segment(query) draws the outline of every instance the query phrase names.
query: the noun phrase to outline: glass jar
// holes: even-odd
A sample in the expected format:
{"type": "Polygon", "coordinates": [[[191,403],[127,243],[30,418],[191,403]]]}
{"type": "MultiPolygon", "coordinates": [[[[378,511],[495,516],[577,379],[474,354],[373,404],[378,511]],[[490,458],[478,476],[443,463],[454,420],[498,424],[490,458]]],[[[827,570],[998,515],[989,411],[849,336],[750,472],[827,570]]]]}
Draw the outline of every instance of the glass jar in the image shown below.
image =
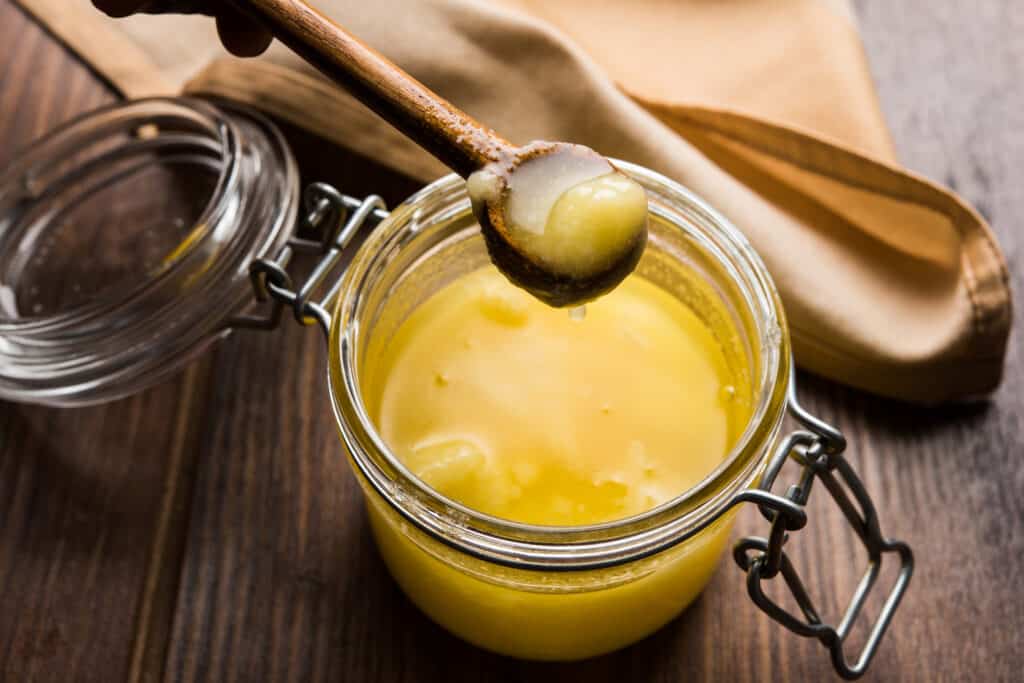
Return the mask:
{"type": "Polygon", "coordinates": [[[388,449],[369,418],[360,393],[372,340],[387,339],[418,305],[452,281],[490,262],[462,181],[454,174],[435,182],[392,212],[357,253],[345,276],[330,337],[330,390],[338,426],[364,488],[374,535],[391,572],[412,600],[441,625],[470,642],[502,654],[531,659],[579,659],[618,649],[656,630],[686,607],[706,585],[727,545],[733,514],[725,511],[736,494],[755,485],[771,454],[785,410],[790,355],[778,298],[763,266],[736,231],[679,186],[644,168],[615,162],[648,190],[651,220],[648,246],[636,272],[683,301],[704,318],[730,317],[709,327],[741,330],[735,338],[743,347],[728,355],[741,359],[755,389],[753,416],[742,438],[722,464],[696,487],[657,508],[631,518],[593,526],[564,528],[519,524],[481,514],[437,493],[409,472],[388,449]]]}
{"type": "Polygon", "coordinates": [[[371,421],[361,393],[372,341],[385,342],[412,311],[443,286],[489,261],[461,179],[449,175],[421,190],[387,215],[378,197],[357,201],[321,184],[308,189],[300,223],[319,232],[315,240],[289,234],[298,210],[297,177],[291,155],[273,126],[252,111],[191,100],[149,100],[108,108],[70,123],[33,147],[0,178],[0,396],[61,405],[106,400],[151,384],[182,365],[206,345],[236,327],[274,328],[286,307],[302,325],[319,325],[327,337],[331,404],[351,465],[364,490],[373,532],[389,570],[411,599],[433,619],[467,641],[504,654],[535,659],[578,659],[613,650],[642,638],[677,615],[702,591],[725,550],[737,504],[758,504],[770,527],[768,537],[742,539],[733,550],[754,602],[789,629],[825,643],[841,676],[863,674],[909,582],[914,562],[907,544],[883,538],[871,501],[842,454],[846,442],[838,431],[805,412],[796,401],[788,335],[780,299],[760,258],[730,223],[683,187],[645,168],[615,162],[648,190],[651,236],[637,273],[686,303],[713,328],[729,327],[732,356],[742,359],[754,391],[752,416],[740,440],[720,465],[696,486],[650,511],[623,520],[581,527],[532,526],[484,515],[445,497],[415,477],[387,447],[371,421]],[[41,245],[57,245],[57,263],[75,267],[82,242],[67,236],[72,207],[90,204],[114,186],[116,196],[144,197],[141,245],[153,221],[164,227],[156,261],[135,269],[99,268],[120,276],[86,296],[58,297],[41,310],[26,307],[44,279],[32,273],[54,258],[41,245]],[[816,478],[821,479],[867,548],[870,565],[838,628],[823,624],[783,548],[787,535],[805,526],[807,497],[816,478]],[[848,662],[842,646],[877,576],[884,553],[896,554],[901,570],[860,655],[848,662]],[[205,173],[206,202],[168,203],[133,188],[139,173],[155,170],[172,189],[205,173]],[[791,615],[764,594],[761,582],[781,575],[801,609],[791,615]],[[294,253],[315,252],[320,259],[302,284],[294,284],[288,268],[294,253]],[[800,479],[781,496],[771,490],[787,460],[800,467],[800,479]],[[377,225],[345,267],[343,251],[361,228],[377,225]],[[804,429],[779,438],[786,410],[804,429]],[[250,285],[257,299],[270,299],[269,311],[251,311],[250,285]],[[171,328],[183,339],[165,339],[171,328]]]}
{"type": "MultiPolygon", "coordinates": [[[[519,524],[481,514],[439,494],[417,478],[390,452],[370,419],[360,391],[371,339],[389,338],[413,309],[451,281],[489,263],[461,178],[452,175],[435,182],[395,209],[358,250],[343,279],[329,338],[330,392],[338,428],[365,492],[373,532],[389,569],[410,598],[438,623],[468,641],[503,654],[532,659],[578,659],[613,650],[642,638],[679,614],[704,588],[726,546],[736,503],[758,502],[778,527],[776,543],[781,550],[781,532],[802,526],[806,517],[790,504],[806,496],[792,491],[787,499],[767,493],[784,460],[791,454],[805,465],[804,493],[816,473],[829,477],[832,491],[844,441],[838,433],[802,412],[790,390],[791,370],[789,341],[780,300],[766,269],[745,238],[720,215],[676,183],[640,166],[615,162],[647,189],[651,221],[649,243],[636,272],[685,302],[714,329],[723,323],[709,318],[725,315],[737,335],[755,394],[753,413],[745,432],[724,461],[698,485],[659,507],[634,517],[598,525],[564,528],[519,524]],[[777,440],[787,405],[812,430],[777,440]]],[[[768,545],[749,540],[737,557],[749,569],[761,559],[749,559],[746,551],[768,553],[768,545]]],[[[910,575],[910,550],[894,546],[906,568],[895,593],[897,599],[910,575]]],[[[874,515],[868,507],[852,517],[857,525],[874,515]]],[[[786,580],[796,576],[786,562],[786,580]]],[[[859,483],[850,478],[851,490],[859,492],[859,483]]],[[[755,568],[760,577],[776,573],[755,568]]]]}

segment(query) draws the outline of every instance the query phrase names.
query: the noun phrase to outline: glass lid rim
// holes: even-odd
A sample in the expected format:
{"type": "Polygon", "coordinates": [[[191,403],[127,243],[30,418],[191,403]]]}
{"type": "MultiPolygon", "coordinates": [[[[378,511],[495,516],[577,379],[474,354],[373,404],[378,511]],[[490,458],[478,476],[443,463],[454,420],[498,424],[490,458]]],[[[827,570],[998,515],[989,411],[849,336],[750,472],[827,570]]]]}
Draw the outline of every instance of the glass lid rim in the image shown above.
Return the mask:
{"type": "MultiPolygon", "coordinates": [[[[751,281],[741,286],[746,298],[753,287],[762,311],[750,311],[756,319],[763,320],[765,311],[779,333],[766,335],[758,328],[763,355],[769,356],[758,382],[758,394],[761,398],[743,433],[720,464],[701,481],[659,506],[635,515],[596,524],[573,526],[530,525],[479,512],[434,490],[410,472],[385,443],[366,411],[354,368],[355,338],[360,332],[358,324],[347,325],[359,279],[372,268],[372,250],[380,251],[387,230],[398,218],[390,218],[382,223],[360,248],[347,271],[330,336],[329,376],[344,388],[344,397],[338,395],[335,381],[328,382],[333,412],[345,443],[364,476],[391,505],[410,518],[387,486],[369,475],[375,470],[389,483],[411,484],[416,493],[459,514],[461,531],[467,532],[467,520],[481,523],[471,529],[504,542],[529,546],[560,547],[576,544],[565,536],[578,537],[587,543],[590,536],[622,531],[621,535],[592,542],[596,544],[619,542],[649,530],[635,528],[669,516],[664,524],[690,517],[715,499],[715,495],[751,470],[761,436],[771,438],[779,430],[786,405],[785,395],[790,370],[789,343],[781,301],[765,265],[747,239],[727,219],[690,190],[652,170],[628,162],[612,160],[618,167],[681,198],[687,209],[698,211],[732,250],[729,259],[740,261],[751,281]],[[401,482],[382,470],[365,451],[367,444],[382,457],[388,465],[401,475],[401,482]],[[353,432],[346,408],[355,413],[360,433],[353,432]]],[[[453,173],[434,181],[397,206],[391,217],[414,210],[421,202],[459,191],[463,180],[453,173]]],[[[417,519],[410,519],[423,530],[435,535],[417,519]]],[[[720,265],[725,265],[717,255],[712,255],[720,265]]]]}
{"type": "MultiPolygon", "coordinates": [[[[0,170],[0,199],[15,212],[19,196],[17,183],[29,169],[54,167],[45,155],[34,161],[30,154],[48,145],[51,152],[86,150],[85,162],[75,161],[72,169],[126,145],[122,136],[150,124],[164,125],[170,147],[169,166],[186,161],[185,173],[202,166],[211,179],[195,195],[197,208],[181,230],[180,250],[166,266],[144,271],[141,281],[125,287],[133,293],[128,296],[97,296],[50,315],[0,322],[0,399],[70,408],[112,401],[144,390],[178,371],[233,329],[232,319],[254,298],[247,264],[281,248],[292,235],[300,204],[298,163],[280,129],[260,111],[244,104],[218,98],[192,97],[151,97],[113,102],[76,116],[28,144],[8,166],[0,170]],[[202,235],[194,234],[202,220],[207,223],[202,235]],[[212,165],[203,164],[202,155],[207,155],[212,165]],[[98,153],[87,154],[99,142],[98,153]]],[[[53,177],[41,182],[43,197],[51,186],[59,189],[67,174],[60,168],[53,177]]],[[[163,151],[158,142],[142,154],[163,151]]],[[[15,233],[8,238],[18,245],[24,237],[15,233]]],[[[114,173],[112,184],[127,179],[114,173]]],[[[98,181],[88,188],[104,186],[98,181]]]]}
{"type": "Polygon", "coordinates": [[[219,153],[222,164],[215,184],[202,210],[194,220],[190,235],[199,228],[198,238],[190,240],[188,247],[165,266],[141,278],[129,287],[117,292],[102,292],[80,305],[50,314],[11,319],[0,316],[0,333],[26,333],[41,332],[83,324],[102,314],[104,310],[124,303],[180,273],[188,265],[186,257],[213,233],[212,213],[217,205],[237,184],[237,165],[233,162],[239,155],[238,141],[227,122],[224,112],[210,102],[194,97],[149,97],[111,103],[80,114],[48,131],[21,150],[0,176],[0,191],[6,184],[8,171],[86,124],[115,112],[126,112],[152,105],[167,105],[207,116],[219,139],[219,153]]]}

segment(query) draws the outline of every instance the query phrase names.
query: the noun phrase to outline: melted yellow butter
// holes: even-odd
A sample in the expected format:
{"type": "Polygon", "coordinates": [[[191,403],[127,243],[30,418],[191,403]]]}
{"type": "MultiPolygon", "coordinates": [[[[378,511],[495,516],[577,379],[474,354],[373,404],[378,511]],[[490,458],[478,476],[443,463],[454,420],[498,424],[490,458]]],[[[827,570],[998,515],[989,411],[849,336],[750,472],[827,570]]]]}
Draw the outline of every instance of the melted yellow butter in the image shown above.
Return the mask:
{"type": "Polygon", "coordinates": [[[617,169],[606,159],[586,148],[566,144],[557,150],[528,159],[508,174],[489,166],[472,173],[467,180],[467,190],[477,211],[483,207],[504,203],[504,223],[508,239],[514,248],[550,273],[566,277],[585,279],[607,271],[631,254],[647,230],[647,199],[642,186],[617,169]]]}
{"type": "MultiPolygon", "coordinates": [[[[492,267],[463,277],[429,299],[400,326],[395,336],[374,337],[362,378],[370,413],[399,457],[430,486],[470,507],[509,519],[546,525],[582,524],[629,516],[683,492],[718,465],[750,416],[750,390],[743,361],[723,354],[715,338],[735,339],[734,330],[709,330],[692,310],[647,281],[633,275],[609,295],[587,305],[586,317],[579,320],[547,307],[506,282],[492,267]]],[[[604,653],[634,642],[670,620],[699,594],[710,578],[728,541],[732,513],[684,543],[647,559],[607,570],[545,574],[534,571],[517,571],[476,560],[422,535],[372,492],[367,497],[373,531],[388,568],[409,597],[435,621],[466,640],[502,654],[534,659],[576,659],[604,653]]]]}
{"type": "Polygon", "coordinates": [[[744,427],[749,415],[748,391],[741,377],[735,377],[712,331],[684,304],[644,279],[632,276],[613,292],[587,306],[585,319],[572,319],[563,311],[550,308],[508,283],[493,267],[459,278],[423,304],[404,323],[376,360],[375,379],[363,388],[383,438],[410,469],[436,490],[474,509],[511,520],[542,525],[581,525],[618,519],[640,513],[673,498],[698,483],[720,463],[744,427]]]}
{"type": "Polygon", "coordinates": [[[637,183],[621,173],[613,172],[574,185],[564,192],[555,203],[548,214],[544,230],[539,233],[523,231],[518,237],[521,247],[552,270],[565,274],[583,276],[609,267],[633,246],[647,225],[647,199],[644,189],[637,183]]]}

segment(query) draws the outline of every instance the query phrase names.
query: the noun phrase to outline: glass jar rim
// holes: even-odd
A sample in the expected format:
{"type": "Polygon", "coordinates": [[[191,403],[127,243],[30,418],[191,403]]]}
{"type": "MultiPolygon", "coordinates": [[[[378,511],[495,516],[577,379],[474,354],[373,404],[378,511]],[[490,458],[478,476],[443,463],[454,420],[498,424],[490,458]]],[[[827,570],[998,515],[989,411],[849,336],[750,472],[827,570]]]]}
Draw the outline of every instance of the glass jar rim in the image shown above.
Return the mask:
{"type": "MultiPolygon", "coordinates": [[[[696,240],[737,283],[756,325],[762,361],[753,414],[743,434],[720,465],[696,485],[651,510],[619,520],[573,527],[533,525],[503,519],[471,509],[437,492],[409,471],[388,447],[368,414],[358,379],[359,306],[383,255],[415,227],[413,217],[428,201],[443,200],[448,211],[456,203],[468,212],[463,180],[455,175],[445,176],[411,196],[391,213],[362,244],[345,273],[330,334],[329,384],[332,407],[341,436],[360,475],[406,520],[438,541],[481,559],[518,568],[568,570],[614,566],[658,553],[682,541],[699,530],[701,521],[717,517],[731,502],[733,494],[752,485],[767,459],[763,446],[777,435],[785,411],[790,369],[789,341],[780,299],[765,266],[745,237],[723,216],[683,186],[648,169],[626,162],[614,161],[657,198],[687,212],[688,226],[672,221],[696,240]]],[[[659,212],[659,205],[652,199],[651,212],[659,212]]]]}

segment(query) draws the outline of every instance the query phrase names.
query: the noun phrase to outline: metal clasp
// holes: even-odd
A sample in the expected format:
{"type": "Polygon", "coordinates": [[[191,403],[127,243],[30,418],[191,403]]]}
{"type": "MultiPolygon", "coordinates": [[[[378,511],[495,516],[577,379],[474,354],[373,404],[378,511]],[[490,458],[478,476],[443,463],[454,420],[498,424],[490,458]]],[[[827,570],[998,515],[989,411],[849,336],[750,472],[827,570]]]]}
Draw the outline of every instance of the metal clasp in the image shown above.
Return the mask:
{"type": "Polygon", "coordinates": [[[262,314],[252,314],[235,317],[228,324],[233,327],[267,330],[278,327],[284,306],[289,306],[296,321],[303,325],[318,324],[325,335],[329,334],[331,322],[329,307],[340,288],[345,268],[338,268],[345,249],[363,226],[373,227],[388,215],[385,204],[379,196],[372,195],[360,200],[343,194],[328,184],[316,183],[307,187],[304,193],[305,214],[301,218],[301,226],[320,239],[309,239],[293,236],[274,257],[257,259],[250,264],[249,272],[257,302],[272,301],[270,312],[262,314]],[[287,269],[295,253],[311,253],[320,255],[320,259],[297,290],[287,269]],[[315,295],[326,287],[326,291],[317,299],[315,295]]]}
{"type": "Polygon", "coordinates": [[[802,636],[816,638],[829,648],[835,670],[842,678],[855,679],[864,674],[909,584],[913,571],[914,559],[910,548],[905,542],[883,538],[874,505],[864,486],[842,454],[847,443],[841,432],[808,413],[797,401],[794,380],[791,376],[788,390],[789,411],[806,430],[790,434],[780,445],[768,466],[757,490],[761,514],[771,523],[769,538],[747,537],[738,542],[734,549],[734,559],[747,573],[748,593],[757,606],[788,629],[802,636]],[[807,519],[804,509],[815,479],[820,479],[840,508],[867,551],[869,564],[837,628],[824,624],[798,573],[784,551],[789,532],[803,528],[807,519]],[[900,571],[862,650],[851,665],[844,651],[844,643],[880,573],[882,556],[888,553],[898,555],[900,571]],[[786,610],[764,593],[762,582],[780,574],[802,612],[802,618],[786,610]],[[802,467],[798,483],[789,487],[782,501],[771,490],[784,463],[791,458],[802,467]]]}

